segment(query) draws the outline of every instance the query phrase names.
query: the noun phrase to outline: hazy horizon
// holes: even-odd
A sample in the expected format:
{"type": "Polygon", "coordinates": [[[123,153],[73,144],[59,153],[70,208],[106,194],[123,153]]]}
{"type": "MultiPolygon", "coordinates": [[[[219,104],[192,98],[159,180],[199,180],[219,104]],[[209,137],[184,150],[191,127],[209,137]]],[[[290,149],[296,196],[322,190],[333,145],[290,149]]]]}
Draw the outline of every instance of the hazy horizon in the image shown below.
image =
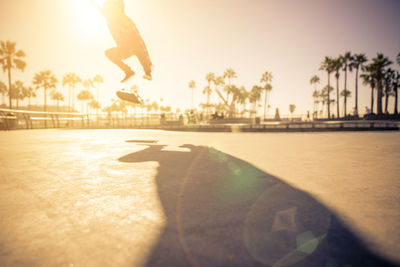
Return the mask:
{"type": "MultiPolygon", "coordinates": [[[[335,57],[348,51],[355,53],[365,53],[370,60],[380,51],[393,61],[400,50],[400,2],[393,0],[367,0],[333,1],[323,0],[290,1],[256,0],[249,1],[207,0],[202,1],[154,0],[125,0],[127,14],[135,22],[147,45],[154,65],[153,78],[151,82],[141,79],[142,71],[135,57],[127,61],[138,74],[125,85],[119,84],[124,74],[104,57],[104,50],[113,47],[114,43],[103,19],[87,0],[12,0],[0,0],[0,40],[17,42],[17,48],[25,51],[27,66],[25,72],[13,71],[13,81],[20,80],[30,85],[34,74],[45,69],[51,69],[60,81],[67,72],[75,72],[84,78],[90,78],[97,74],[103,75],[105,82],[100,86],[102,106],[108,105],[115,96],[116,90],[136,84],[143,99],[157,100],[164,98],[164,104],[183,109],[190,107],[191,95],[188,85],[190,80],[196,81],[195,104],[207,101],[202,92],[207,83],[205,77],[209,71],[221,76],[227,68],[233,68],[239,77],[232,82],[238,86],[244,85],[248,91],[259,81],[263,72],[268,71],[273,73],[273,88],[269,102],[271,106],[270,115],[277,106],[283,114],[287,114],[289,104],[295,104],[297,114],[312,110],[312,87],[309,83],[310,77],[316,74],[321,78],[320,88],[326,85],[327,73],[317,70],[325,56],[335,57]]],[[[369,103],[370,90],[361,85],[359,109],[362,114],[369,103]]],[[[348,101],[348,112],[354,105],[354,72],[348,76],[348,89],[352,91],[352,96],[348,101]]],[[[38,96],[32,103],[41,105],[44,93],[39,89],[38,96]]],[[[2,72],[0,80],[7,83],[7,74],[2,72]]],[[[344,82],[341,74],[340,91],[344,82]]],[[[215,103],[217,98],[214,92],[212,99],[215,103]]],[[[332,74],[331,81],[335,82],[332,74]]]]}

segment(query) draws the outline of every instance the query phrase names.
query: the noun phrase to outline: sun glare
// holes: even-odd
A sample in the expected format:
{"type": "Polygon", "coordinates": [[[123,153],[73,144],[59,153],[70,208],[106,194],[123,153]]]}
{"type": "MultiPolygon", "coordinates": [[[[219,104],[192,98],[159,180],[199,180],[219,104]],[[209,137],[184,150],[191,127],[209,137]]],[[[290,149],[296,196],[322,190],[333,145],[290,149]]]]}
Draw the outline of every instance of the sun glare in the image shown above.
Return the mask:
{"type": "MultiPolygon", "coordinates": [[[[78,27],[83,35],[97,35],[102,31],[102,27],[103,19],[101,15],[94,5],[92,5],[90,0],[78,0],[74,2],[74,18],[78,27]]],[[[102,5],[105,0],[94,0],[93,2],[98,5],[102,5]]]]}

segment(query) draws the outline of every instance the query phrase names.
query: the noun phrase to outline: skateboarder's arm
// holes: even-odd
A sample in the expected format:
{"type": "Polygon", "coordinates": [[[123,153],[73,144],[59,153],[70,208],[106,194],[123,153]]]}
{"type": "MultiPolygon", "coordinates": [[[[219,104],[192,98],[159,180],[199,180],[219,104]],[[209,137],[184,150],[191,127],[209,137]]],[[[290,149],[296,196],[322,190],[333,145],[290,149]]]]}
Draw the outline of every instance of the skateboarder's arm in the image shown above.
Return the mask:
{"type": "Polygon", "coordinates": [[[103,13],[102,7],[96,3],[95,4],[94,0],[90,0],[90,3],[96,8],[97,8],[100,13],[103,13]]]}

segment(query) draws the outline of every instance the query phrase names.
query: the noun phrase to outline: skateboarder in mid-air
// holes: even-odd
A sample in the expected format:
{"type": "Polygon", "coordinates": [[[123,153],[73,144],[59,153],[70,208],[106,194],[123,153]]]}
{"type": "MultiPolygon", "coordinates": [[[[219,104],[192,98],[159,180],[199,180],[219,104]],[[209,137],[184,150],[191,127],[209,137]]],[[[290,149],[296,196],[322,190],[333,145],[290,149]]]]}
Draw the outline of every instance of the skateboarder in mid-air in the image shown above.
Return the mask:
{"type": "Polygon", "coordinates": [[[152,64],[145,44],[136,26],[125,13],[125,8],[123,0],[106,0],[102,6],[97,5],[93,0],[90,2],[101,12],[105,19],[111,34],[116,43],[116,47],[106,50],[105,54],[108,58],[111,61],[124,71],[125,76],[120,83],[126,82],[130,78],[136,74],[127,64],[125,64],[122,60],[130,57],[136,55],[144,70],[145,74],[143,78],[148,80],[152,80],[151,70],[152,72],[152,64]]]}

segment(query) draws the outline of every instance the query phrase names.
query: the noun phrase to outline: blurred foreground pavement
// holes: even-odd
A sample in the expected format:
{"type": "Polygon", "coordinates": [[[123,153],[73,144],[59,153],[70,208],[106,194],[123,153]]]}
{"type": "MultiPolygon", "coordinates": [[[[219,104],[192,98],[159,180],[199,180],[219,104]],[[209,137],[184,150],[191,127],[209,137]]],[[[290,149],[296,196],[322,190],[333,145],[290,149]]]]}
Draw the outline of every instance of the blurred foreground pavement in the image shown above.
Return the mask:
{"type": "Polygon", "coordinates": [[[198,133],[133,130],[25,130],[0,133],[0,266],[305,266],[396,266],[400,261],[400,132],[350,133],[198,133]]]}

